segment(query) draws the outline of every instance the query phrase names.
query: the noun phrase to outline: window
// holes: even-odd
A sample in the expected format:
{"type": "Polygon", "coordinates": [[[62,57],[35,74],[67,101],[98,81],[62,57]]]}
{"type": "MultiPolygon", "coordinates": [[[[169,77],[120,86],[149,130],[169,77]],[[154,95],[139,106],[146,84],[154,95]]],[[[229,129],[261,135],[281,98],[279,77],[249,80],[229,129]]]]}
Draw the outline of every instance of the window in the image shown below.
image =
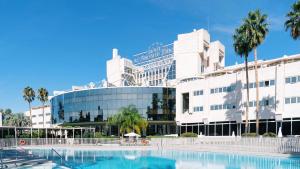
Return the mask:
{"type": "Polygon", "coordinates": [[[198,90],[200,91],[194,91],[194,96],[203,95],[203,90],[198,90]]]}
{"type": "Polygon", "coordinates": [[[219,88],[219,93],[222,93],[222,88],[219,88]]]}
{"type": "Polygon", "coordinates": [[[264,102],[264,106],[269,106],[269,100],[265,100],[264,102]]]}
{"type": "Polygon", "coordinates": [[[253,88],[254,87],[254,83],[250,83],[249,86],[249,88],[253,88]]]}
{"type": "Polygon", "coordinates": [[[275,80],[271,80],[270,82],[270,86],[274,86],[275,84],[275,80]]]}
{"type": "Polygon", "coordinates": [[[265,81],[264,83],[265,87],[269,87],[270,83],[270,81],[265,81]]]}
{"type": "Polygon", "coordinates": [[[201,106],[197,106],[199,107],[194,107],[194,112],[198,112],[203,111],[203,107],[201,106]]]}
{"type": "Polygon", "coordinates": [[[297,78],[296,77],[292,77],[291,79],[291,83],[296,83],[297,82],[297,78]]]}
{"type": "Polygon", "coordinates": [[[218,93],[218,88],[216,88],[215,91],[215,93],[218,93]]]}
{"type": "Polygon", "coordinates": [[[218,105],[215,105],[214,108],[216,110],[218,110],[218,105]]]}
{"type": "Polygon", "coordinates": [[[249,107],[253,107],[253,102],[249,102],[249,107]]]}
{"type": "Polygon", "coordinates": [[[32,115],[32,117],[36,117],[36,115],[32,115]]]}
{"type": "Polygon", "coordinates": [[[298,76],[298,82],[300,82],[300,76],[298,76]]]}
{"type": "Polygon", "coordinates": [[[218,109],[221,110],[222,110],[222,105],[218,105],[218,109]]]}
{"type": "Polygon", "coordinates": [[[184,112],[189,111],[189,93],[183,93],[182,96],[183,100],[182,105],[183,103],[183,113],[186,113],[184,112]]]}
{"type": "Polygon", "coordinates": [[[223,87],[223,92],[227,92],[227,90],[228,92],[227,87],[223,87]]]}
{"type": "Polygon", "coordinates": [[[300,103],[300,97],[298,97],[297,100],[298,103],[300,103]]]}
{"type": "Polygon", "coordinates": [[[214,106],[212,104],[210,107],[210,110],[214,110],[214,106]]]}
{"type": "Polygon", "coordinates": [[[286,78],[285,81],[286,83],[290,83],[290,78],[286,78]]]}
{"type": "Polygon", "coordinates": [[[210,92],[212,95],[214,93],[214,89],[211,89],[210,92]]]}
{"type": "Polygon", "coordinates": [[[274,97],[270,99],[269,100],[269,105],[274,105],[275,102],[274,99],[275,101],[274,97]]]}
{"type": "MultiPolygon", "coordinates": [[[[228,89],[226,90],[227,92],[231,92],[231,87],[230,86],[226,88],[228,89]]],[[[247,88],[247,85],[246,86],[247,88]]]]}
{"type": "Polygon", "coordinates": [[[298,99],[296,97],[292,97],[291,99],[291,103],[296,103],[296,99],[298,99]]]}
{"type": "Polygon", "coordinates": [[[259,82],[259,87],[264,87],[264,82],[259,82]]]}
{"type": "Polygon", "coordinates": [[[290,104],[290,98],[285,98],[285,104],[290,104]]]}

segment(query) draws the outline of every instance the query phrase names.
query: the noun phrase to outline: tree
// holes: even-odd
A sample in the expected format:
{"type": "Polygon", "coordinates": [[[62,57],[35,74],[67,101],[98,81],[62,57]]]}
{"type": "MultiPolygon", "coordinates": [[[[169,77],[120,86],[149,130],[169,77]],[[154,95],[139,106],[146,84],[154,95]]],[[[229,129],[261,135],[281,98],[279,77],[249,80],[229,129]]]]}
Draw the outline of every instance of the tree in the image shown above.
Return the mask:
{"type": "Polygon", "coordinates": [[[12,111],[11,109],[4,109],[6,110],[0,109],[0,111],[2,115],[2,125],[5,126],[11,126],[9,123],[9,122],[12,117],[13,116],[12,111]]]}
{"type": "Polygon", "coordinates": [[[34,101],[35,97],[35,93],[33,89],[31,87],[27,86],[28,87],[24,88],[23,93],[23,97],[26,102],[28,102],[29,106],[30,116],[30,123],[32,123],[32,116],[31,103],[34,101]]]}
{"type": "Polygon", "coordinates": [[[45,104],[48,100],[48,93],[47,89],[43,88],[39,88],[41,89],[38,89],[38,98],[41,102],[42,104],[43,118],[43,128],[45,124],[45,117],[44,110],[45,104]]]}
{"type": "Polygon", "coordinates": [[[148,124],[146,120],[141,116],[135,106],[131,105],[127,106],[129,107],[124,107],[120,109],[119,113],[116,114],[108,119],[108,124],[111,125],[115,125],[119,127],[120,132],[122,135],[122,137],[125,132],[129,133],[130,132],[135,132],[139,134],[141,134],[141,131],[146,128],[148,124]]]}
{"type": "Polygon", "coordinates": [[[245,129],[245,133],[248,133],[249,131],[249,123],[248,119],[249,109],[249,85],[248,66],[248,56],[251,50],[249,42],[250,42],[250,36],[248,32],[246,31],[245,30],[245,25],[243,25],[241,26],[235,30],[235,32],[233,36],[234,43],[233,46],[236,53],[245,59],[246,78],[246,88],[247,92],[246,107],[246,113],[245,111],[246,118],[245,129]]]}
{"type": "Polygon", "coordinates": [[[257,47],[262,43],[265,38],[268,32],[267,15],[265,14],[261,14],[260,10],[256,10],[248,13],[248,17],[244,19],[244,27],[245,27],[244,31],[246,31],[250,38],[249,39],[250,50],[254,50],[255,70],[256,90],[256,134],[259,135],[259,86],[258,78],[257,63],[257,47]]]}
{"type": "Polygon", "coordinates": [[[292,7],[291,11],[287,14],[287,18],[288,18],[286,22],[285,23],[285,27],[287,32],[290,28],[290,34],[294,40],[298,39],[300,36],[300,2],[299,0],[293,4],[292,7]]]}
{"type": "Polygon", "coordinates": [[[15,115],[14,113],[10,123],[13,125],[11,126],[22,127],[27,127],[31,125],[31,121],[28,117],[23,114],[25,113],[15,113],[15,115]]]}
{"type": "Polygon", "coordinates": [[[11,126],[22,127],[26,127],[30,125],[30,121],[28,117],[27,117],[22,113],[12,113],[11,109],[4,109],[6,110],[0,109],[1,114],[2,112],[3,120],[3,125],[6,126],[11,126]]]}

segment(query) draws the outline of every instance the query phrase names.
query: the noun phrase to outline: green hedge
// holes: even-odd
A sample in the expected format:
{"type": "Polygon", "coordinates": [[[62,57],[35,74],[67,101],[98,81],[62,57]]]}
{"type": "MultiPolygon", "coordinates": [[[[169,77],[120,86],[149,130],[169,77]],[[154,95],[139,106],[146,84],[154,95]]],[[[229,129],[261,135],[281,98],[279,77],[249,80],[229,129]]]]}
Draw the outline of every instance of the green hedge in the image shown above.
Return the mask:
{"type": "Polygon", "coordinates": [[[277,137],[277,135],[276,134],[272,132],[267,132],[269,133],[265,133],[264,132],[263,137],[277,137]]]}
{"type": "Polygon", "coordinates": [[[199,136],[195,133],[189,132],[185,132],[187,133],[183,133],[179,136],[184,137],[197,137],[199,136]]]}
{"type": "Polygon", "coordinates": [[[256,133],[244,133],[243,132],[242,137],[257,137],[256,133]]]}
{"type": "MultiPolygon", "coordinates": [[[[265,133],[261,136],[266,137],[276,137],[278,136],[274,133],[270,132],[266,133],[265,133]]],[[[242,136],[244,137],[248,136],[246,137],[257,137],[256,133],[243,133],[242,136]]]]}

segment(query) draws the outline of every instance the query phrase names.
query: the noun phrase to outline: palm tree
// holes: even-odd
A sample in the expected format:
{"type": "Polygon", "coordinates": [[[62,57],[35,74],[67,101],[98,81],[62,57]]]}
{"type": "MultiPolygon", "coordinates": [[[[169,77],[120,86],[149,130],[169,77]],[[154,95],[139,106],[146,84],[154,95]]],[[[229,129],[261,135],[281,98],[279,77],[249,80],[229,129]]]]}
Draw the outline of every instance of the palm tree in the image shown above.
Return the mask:
{"type": "Polygon", "coordinates": [[[38,100],[40,100],[42,104],[43,116],[43,128],[45,124],[45,118],[44,120],[45,116],[44,112],[45,102],[49,101],[48,100],[48,93],[47,89],[43,88],[39,88],[41,89],[38,89],[38,100]]]}
{"type": "Polygon", "coordinates": [[[108,124],[111,125],[115,125],[119,126],[119,129],[122,136],[125,132],[129,133],[130,132],[135,132],[139,134],[141,133],[141,130],[146,129],[146,128],[148,124],[146,120],[142,118],[135,106],[131,105],[127,106],[129,107],[123,107],[118,114],[116,114],[108,119],[108,124]]]}
{"type": "Polygon", "coordinates": [[[260,10],[256,10],[248,13],[248,17],[244,20],[245,31],[250,35],[250,50],[254,50],[255,70],[256,90],[256,135],[259,135],[259,85],[258,80],[257,61],[257,47],[262,43],[265,38],[267,33],[268,33],[268,25],[266,21],[267,19],[267,15],[265,14],[261,14],[260,10]]]}
{"type": "Polygon", "coordinates": [[[251,50],[249,42],[250,42],[250,37],[249,33],[245,31],[245,25],[243,25],[241,26],[235,30],[235,32],[233,36],[234,44],[233,44],[235,52],[242,57],[244,57],[245,61],[246,77],[246,87],[247,91],[246,108],[246,113],[245,111],[246,118],[245,129],[245,133],[248,133],[249,131],[248,112],[249,114],[249,85],[248,66],[248,56],[251,50]]]}
{"type": "Polygon", "coordinates": [[[35,98],[35,93],[33,89],[31,87],[27,86],[28,87],[24,88],[23,93],[23,97],[26,102],[28,102],[29,106],[30,116],[30,123],[32,123],[32,115],[31,106],[31,102],[33,102],[35,98]]]}
{"type": "Polygon", "coordinates": [[[293,39],[297,40],[300,36],[300,2],[299,0],[293,4],[292,9],[287,15],[288,20],[285,23],[285,25],[286,31],[290,29],[291,32],[290,33],[293,39]]]}

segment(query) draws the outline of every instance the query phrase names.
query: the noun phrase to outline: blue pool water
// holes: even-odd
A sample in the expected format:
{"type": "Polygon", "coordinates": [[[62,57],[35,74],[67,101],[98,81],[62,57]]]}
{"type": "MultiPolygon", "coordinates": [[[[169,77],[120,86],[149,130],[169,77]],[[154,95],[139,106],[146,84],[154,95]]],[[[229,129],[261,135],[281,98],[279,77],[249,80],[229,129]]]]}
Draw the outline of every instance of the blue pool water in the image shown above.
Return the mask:
{"type": "MultiPolygon", "coordinates": [[[[204,152],[173,151],[100,151],[84,150],[62,149],[58,149],[57,152],[63,156],[63,166],[76,169],[207,169],[280,169],[300,169],[300,157],[291,157],[287,158],[240,155],[216,153],[204,152]]],[[[31,152],[35,155],[46,158],[53,161],[58,165],[44,168],[61,168],[58,164],[61,164],[61,158],[51,150],[45,149],[35,149],[31,152]]]]}

